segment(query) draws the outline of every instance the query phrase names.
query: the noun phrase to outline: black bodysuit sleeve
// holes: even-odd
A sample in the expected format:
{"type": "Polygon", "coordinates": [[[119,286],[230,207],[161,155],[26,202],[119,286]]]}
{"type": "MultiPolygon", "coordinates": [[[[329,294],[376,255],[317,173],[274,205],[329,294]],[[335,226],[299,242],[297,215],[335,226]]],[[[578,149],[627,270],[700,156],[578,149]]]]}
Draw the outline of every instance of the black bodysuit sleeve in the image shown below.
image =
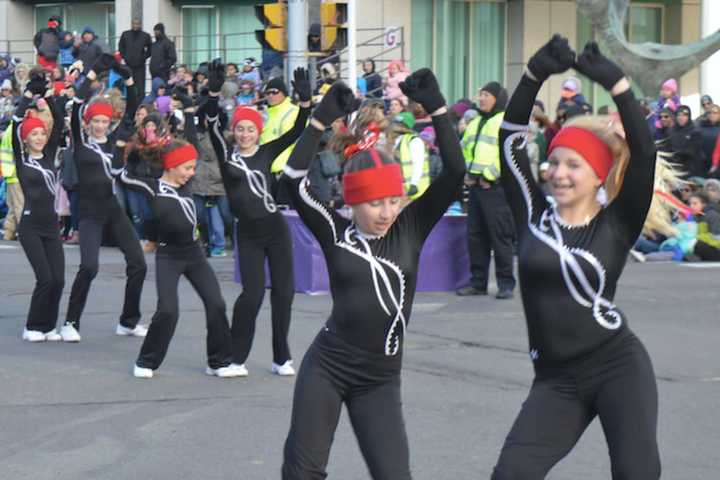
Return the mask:
{"type": "Polygon", "coordinates": [[[136,176],[128,172],[125,168],[120,175],[119,178],[125,186],[126,186],[130,189],[138,192],[148,197],[154,197],[155,193],[154,194],[153,184],[157,180],[153,179],[136,176]]]}
{"type": "Polygon", "coordinates": [[[63,96],[61,97],[52,97],[48,100],[48,104],[53,117],[53,128],[49,135],[48,142],[45,148],[45,152],[48,157],[54,160],[62,138],[62,133],[64,129],[65,115],[64,105],[67,99],[63,96]]]}
{"type": "Polygon", "coordinates": [[[199,151],[201,148],[198,138],[196,125],[195,124],[195,115],[191,112],[184,112],[184,135],[186,140],[191,144],[199,151]]]}
{"type": "Polygon", "coordinates": [[[12,125],[12,140],[13,158],[15,162],[17,171],[20,176],[23,174],[22,170],[24,167],[22,159],[23,159],[23,149],[19,135],[20,129],[27,109],[31,102],[32,101],[23,95],[20,100],[14,114],[12,125]]]}
{"type": "Polygon", "coordinates": [[[71,115],[71,130],[73,145],[76,150],[80,144],[82,146],[82,120],[81,118],[83,110],[83,105],[89,100],[90,94],[90,89],[91,81],[86,77],[78,89],[77,95],[74,99],[73,107],[71,115]]]}
{"type": "Polygon", "coordinates": [[[298,139],[304,130],[311,112],[311,108],[302,108],[301,106],[298,113],[293,127],[278,138],[263,145],[266,154],[264,158],[266,158],[271,162],[285,150],[298,140],[298,139]]]}
{"type": "Polygon", "coordinates": [[[338,232],[342,231],[349,222],[337,214],[335,210],[317,198],[307,176],[310,165],[317,153],[318,146],[324,132],[311,125],[306,127],[292,153],[284,170],[282,181],[289,182],[289,191],[294,205],[300,217],[316,238],[327,257],[331,248],[338,240],[338,232]]]}
{"type": "Polygon", "coordinates": [[[228,146],[223,136],[220,119],[220,109],[218,103],[218,98],[210,96],[204,106],[204,111],[209,135],[212,146],[218,160],[219,164],[223,164],[229,160],[229,155],[228,146]]]}
{"type": "Polygon", "coordinates": [[[619,231],[623,234],[626,241],[632,246],[642,230],[653,196],[655,169],[656,149],[640,106],[630,89],[614,98],[621,118],[630,152],[630,160],[624,175],[622,186],[617,196],[607,208],[607,212],[611,217],[619,231]]]}
{"type": "Polygon", "coordinates": [[[536,97],[542,84],[531,79],[524,74],[510,100],[499,135],[500,142],[499,146],[501,159],[501,183],[505,194],[512,211],[517,228],[522,229],[531,218],[548,208],[548,204],[541,190],[533,177],[526,147],[528,125],[536,97]]]}
{"type": "Polygon", "coordinates": [[[461,147],[447,114],[443,114],[432,117],[443,167],[441,172],[422,195],[405,208],[397,221],[410,220],[417,234],[416,238],[422,243],[435,225],[442,217],[451,203],[457,197],[466,169],[461,147]]]}

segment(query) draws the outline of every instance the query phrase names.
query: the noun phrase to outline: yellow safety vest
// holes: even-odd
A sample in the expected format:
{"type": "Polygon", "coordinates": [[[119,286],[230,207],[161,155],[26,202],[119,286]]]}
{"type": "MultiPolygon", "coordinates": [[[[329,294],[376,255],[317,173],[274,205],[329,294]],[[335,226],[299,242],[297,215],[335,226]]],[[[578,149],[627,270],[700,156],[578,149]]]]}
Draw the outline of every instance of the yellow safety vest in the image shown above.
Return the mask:
{"type": "Polygon", "coordinates": [[[16,170],[12,145],[12,138],[13,122],[10,123],[4,133],[0,142],[0,175],[5,178],[6,184],[13,184],[19,181],[16,175],[16,170]]]}
{"type": "Polygon", "coordinates": [[[504,114],[504,112],[499,112],[486,121],[480,132],[478,132],[478,128],[482,119],[483,118],[479,117],[471,121],[464,133],[462,144],[463,144],[463,152],[466,163],[468,173],[475,175],[481,175],[488,181],[494,181],[498,179],[500,175],[500,156],[498,142],[500,128],[504,114]]]}
{"type": "MultiPolygon", "coordinates": [[[[409,133],[402,135],[398,149],[404,180],[404,184],[406,191],[411,184],[413,173],[413,161],[410,148],[410,142],[415,138],[420,138],[416,135],[409,133]]],[[[418,190],[416,194],[409,197],[412,199],[416,199],[430,186],[430,166],[428,150],[423,141],[424,151],[424,155],[422,175],[419,182],[416,186],[418,190]]]]}
{"type": "MultiPolygon", "coordinates": [[[[292,128],[294,124],[299,111],[299,107],[293,104],[288,96],[281,104],[267,108],[267,119],[263,127],[263,131],[260,138],[260,144],[264,144],[274,140],[280,137],[292,128]]],[[[284,168],[294,147],[294,144],[281,153],[273,162],[271,169],[272,174],[281,172],[284,168]]]]}

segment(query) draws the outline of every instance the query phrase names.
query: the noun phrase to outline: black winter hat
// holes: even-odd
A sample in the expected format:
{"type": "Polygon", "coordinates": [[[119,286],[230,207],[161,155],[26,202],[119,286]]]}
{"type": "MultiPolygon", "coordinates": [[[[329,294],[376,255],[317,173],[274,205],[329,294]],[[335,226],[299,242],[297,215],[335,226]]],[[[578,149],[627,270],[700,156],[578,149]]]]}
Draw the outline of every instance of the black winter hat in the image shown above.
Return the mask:
{"type": "Polygon", "coordinates": [[[264,91],[266,92],[272,89],[276,89],[282,92],[286,96],[288,96],[288,92],[287,87],[284,81],[280,77],[276,77],[269,80],[266,85],[264,91]]]}
{"type": "Polygon", "coordinates": [[[491,81],[479,90],[488,92],[496,98],[496,105],[493,110],[503,110],[507,104],[508,98],[508,94],[505,88],[499,83],[495,81],[491,81]]]}
{"type": "Polygon", "coordinates": [[[165,27],[163,23],[158,23],[154,26],[153,30],[155,31],[159,31],[164,34],[165,32],[165,27]]]}
{"type": "Polygon", "coordinates": [[[686,114],[686,115],[691,118],[692,116],[690,107],[686,105],[681,105],[677,108],[676,113],[676,115],[681,114],[686,114]]]}

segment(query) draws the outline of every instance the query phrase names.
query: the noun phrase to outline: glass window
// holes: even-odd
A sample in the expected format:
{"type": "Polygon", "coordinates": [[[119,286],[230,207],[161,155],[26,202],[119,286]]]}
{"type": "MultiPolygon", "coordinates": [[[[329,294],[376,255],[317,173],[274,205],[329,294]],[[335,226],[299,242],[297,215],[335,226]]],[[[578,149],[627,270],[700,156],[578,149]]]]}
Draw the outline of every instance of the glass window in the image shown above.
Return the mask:
{"type": "Polygon", "coordinates": [[[433,54],[433,0],[413,0],[412,3],[411,33],[412,37],[411,48],[411,69],[416,70],[423,67],[431,67],[433,54]]]}
{"type": "Polygon", "coordinates": [[[182,34],[182,47],[179,53],[183,63],[188,64],[191,69],[196,69],[199,63],[209,60],[218,54],[217,49],[217,20],[215,7],[183,7],[182,14],[183,29],[182,34]]]}
{"type": "Polygon", "coordinates": [[[259,60],[261,57],[261,48],[255,37],[254,31],[263,28],[262,24],[255,15],[253,5],[223,5],[219,8],[221,37],[220,40],[220,46],[222,57],[228,61],[237,63],[248,57],[253,57],[259,60]]]}
{"type": "Polygon", "coordinates": [[[662,22],[663,10],[662,6],[644,6],[634,5],[629,8],[626,20],[626,35],[629,41],[635,43],[651,42],[662,43],[662,22]]]}
{"type": "Polygon", "coordinates": [[[505,60],[505,3],[493,1],[470,1],[436,0],[437,36],[435,47],[436,61],[435,69],[444,93],[450,103],[464,97],[474,97],[478,88],[488,81],[504,82],[505,60]]]}

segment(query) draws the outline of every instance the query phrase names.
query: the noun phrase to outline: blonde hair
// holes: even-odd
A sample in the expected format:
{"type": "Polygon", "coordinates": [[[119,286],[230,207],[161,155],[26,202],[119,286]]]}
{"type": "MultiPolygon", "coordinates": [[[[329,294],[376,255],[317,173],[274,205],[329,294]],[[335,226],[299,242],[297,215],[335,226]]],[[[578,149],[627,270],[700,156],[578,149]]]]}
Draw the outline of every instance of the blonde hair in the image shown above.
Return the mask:
{"type": "MultiPolygon", "coordinates": [[[[594,116],[578,116],[567,122],[565,126],[575,126],[590,131],[604,142],[611,150],[614,161],[613,165],[604,184],[607,196],[607,204],[611,203],[617,196],[622,188],[626,171],[630,160],[630,150],[625,138],[624,130],[619,117],[610,115],[596,115],[594,116]]],[[[674,235],[676,231],[672,224],[672,215],[679,208],[663,196],[654,193],[643,229],[645,235],[654,236],[655,232],[665,235],[674,235]]],[[[681,173],[666,159],[667,155],[659,151],[656,157],[654,192],[659,191],[669,193],[682,181],[680,177],[681,173]]]]}

